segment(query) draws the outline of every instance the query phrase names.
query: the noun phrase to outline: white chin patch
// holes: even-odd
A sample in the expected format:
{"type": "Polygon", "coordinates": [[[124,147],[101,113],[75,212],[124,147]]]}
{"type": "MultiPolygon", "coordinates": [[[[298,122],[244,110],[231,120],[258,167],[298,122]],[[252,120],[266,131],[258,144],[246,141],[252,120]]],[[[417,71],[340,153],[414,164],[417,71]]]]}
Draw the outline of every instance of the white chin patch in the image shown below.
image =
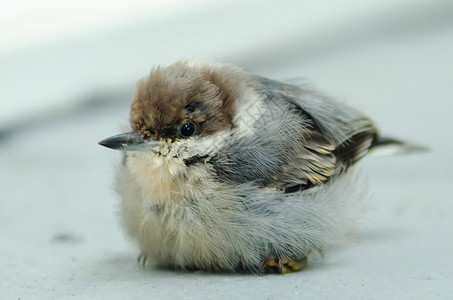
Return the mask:
{"type": "Polygon", "coordinates": [[[212,135],[203,137],[196,136],[192,138],[180,140],[174,143],[173,144],[169,153],[168,154],[172,156],[181,158],[186,159],[196,156],[211,156],[215,154],[226,144],[232,133],[232,130],[225,130],[216,133],[212,135]]]}

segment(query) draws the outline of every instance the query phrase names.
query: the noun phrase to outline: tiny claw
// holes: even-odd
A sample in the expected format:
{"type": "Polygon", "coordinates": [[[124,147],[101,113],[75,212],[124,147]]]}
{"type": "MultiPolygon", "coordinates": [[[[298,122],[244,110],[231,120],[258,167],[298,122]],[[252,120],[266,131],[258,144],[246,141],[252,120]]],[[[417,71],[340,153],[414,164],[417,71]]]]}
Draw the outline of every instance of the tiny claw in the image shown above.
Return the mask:
{"type": "Polygon", "coordinates": [[[284,275],[285,271],[285,269],[284,264],[282,259],[278,259],[278,261],[277,268],[280,274],[284,275]]]}
{"type": "Polygon", "coordinates": [[[258,274],[263,274],[265,267],[269,264],[270,260],[270,257],[267,257],[263,259],[259,267],[258,274]]]}
{"type": "Polygon", "coordinates": [[[142,264],[143,267],[145,267],[147,259],[147,256],[146,255],[140,254],[137,259],[137,263],[140,264],[142,264]]]}

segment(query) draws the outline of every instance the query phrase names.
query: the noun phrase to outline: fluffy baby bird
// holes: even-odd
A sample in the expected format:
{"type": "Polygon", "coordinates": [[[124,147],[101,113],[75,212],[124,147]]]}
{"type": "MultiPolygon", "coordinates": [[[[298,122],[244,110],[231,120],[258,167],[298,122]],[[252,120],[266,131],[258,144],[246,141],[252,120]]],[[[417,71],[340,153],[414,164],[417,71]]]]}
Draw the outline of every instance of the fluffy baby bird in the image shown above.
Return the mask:
{"type": "Polygon", "coordinates": [[[126,230],[138,243],[144,263],[147,259],[163,267],[225,272],[246,271],[250,272],[275,271],[282,273],[300,270],[305,264],[310,253],[320,251],[328,246],[344,242],[364,208],[360,185],[349,168],[372,149],[380,145],[399,142],[380,138],[372,121],[358,111],[311,90],[257,76],[231,65],[181,61],[167,67],[158,67],[152,70],[149,76],[139,81],[130,109],[130,131],[101,141],[100,145],[123,151],[123,159],[117,175],[117,190],[122,198],[120,214],[126,230]]]}

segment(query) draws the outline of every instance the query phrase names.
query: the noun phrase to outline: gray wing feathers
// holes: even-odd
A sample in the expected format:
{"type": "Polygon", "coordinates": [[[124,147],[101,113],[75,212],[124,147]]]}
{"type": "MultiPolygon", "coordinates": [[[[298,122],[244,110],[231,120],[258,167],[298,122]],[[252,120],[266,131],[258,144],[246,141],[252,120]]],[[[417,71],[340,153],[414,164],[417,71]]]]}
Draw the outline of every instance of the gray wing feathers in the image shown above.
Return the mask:
{"type": "Polygon", "coordinates": [[[377,135],[376,129],[371,121],[359,112],[343,104],[335,102],[325,96],[313,91],[259,77],[258,78],[258,92],[265,95],[265,103],[266,113],[253,125],[254,134],[224,148],[214,160],[221,178],[238,182],[254,181],[265,187],[269,187],[286,190],[290,187],[299,185],[308,187],[326,182],[334,176],[338,175],[367,153],[377,135]]]}
{"type": "Polygon", "coordinates": [[[344,171],[367,153],[377,136],[377,131],[372,121],[356,110],[344,104],[335,101],[315,91],[308,89],[302,89],[296,86],[282,83],[263,78],[257,78],[260,85],[260,91],[266,95],[268,102],[285,102],[291,104],[306,120],[306,128],[303,137],[295,147],[299,150],[298,155],[288,160],[281,170],[280,178],[276,178],[275,185],[281,188],[287,187],[292,183],[318,185],[328,180],[333,176],[344,171]]]}

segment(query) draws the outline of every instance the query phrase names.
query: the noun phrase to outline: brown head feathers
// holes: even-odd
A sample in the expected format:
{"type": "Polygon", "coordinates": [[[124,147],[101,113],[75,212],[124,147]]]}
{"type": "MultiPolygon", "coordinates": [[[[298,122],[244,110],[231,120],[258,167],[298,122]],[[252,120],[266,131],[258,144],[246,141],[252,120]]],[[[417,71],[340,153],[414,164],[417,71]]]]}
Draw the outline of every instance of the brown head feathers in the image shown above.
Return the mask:
{"type": "Polygon", "coordinates": [[[170,66],[154,68],[148,77],[138,81],[137,89],[131,104],[130,117],[130,124],[133,129],[142,131],[144,137],[165,138],[174,139],[178,137],[177,129],[184,124],[191,123],[196,126],[196,135],[208,135],[233,126],[232,120],[237,92],[231,89],[232,84],[228,82],[229,78],[224,76],[214,69],[207,66],[191,66],[186,62],[178,62],[170,66]]]}

